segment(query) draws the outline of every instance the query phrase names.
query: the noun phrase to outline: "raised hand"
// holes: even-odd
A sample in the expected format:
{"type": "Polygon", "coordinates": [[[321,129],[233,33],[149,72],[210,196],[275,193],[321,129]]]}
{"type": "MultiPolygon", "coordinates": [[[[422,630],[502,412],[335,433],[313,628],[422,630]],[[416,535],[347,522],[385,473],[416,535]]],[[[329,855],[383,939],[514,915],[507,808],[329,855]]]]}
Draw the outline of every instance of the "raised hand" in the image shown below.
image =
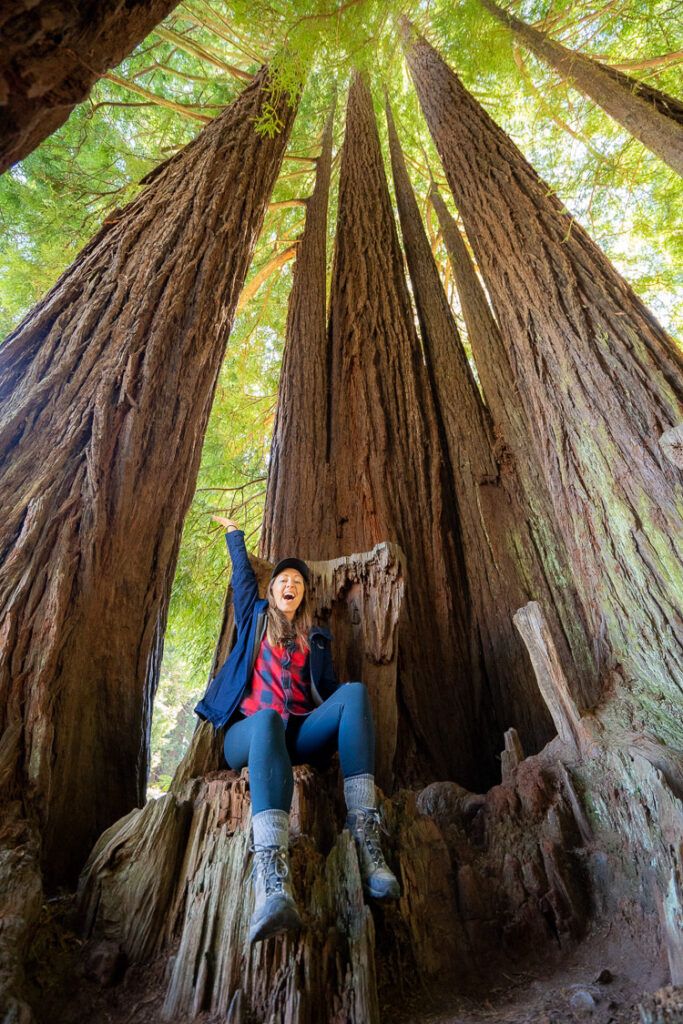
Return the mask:
{"type": "Polygon", "coordinates": [[[211,518],[221,525],[228,532],[232,532],[235,530],[240,530],[241,528],[238,523],[228,518],[217,516],[212,514],[211,518]]]}

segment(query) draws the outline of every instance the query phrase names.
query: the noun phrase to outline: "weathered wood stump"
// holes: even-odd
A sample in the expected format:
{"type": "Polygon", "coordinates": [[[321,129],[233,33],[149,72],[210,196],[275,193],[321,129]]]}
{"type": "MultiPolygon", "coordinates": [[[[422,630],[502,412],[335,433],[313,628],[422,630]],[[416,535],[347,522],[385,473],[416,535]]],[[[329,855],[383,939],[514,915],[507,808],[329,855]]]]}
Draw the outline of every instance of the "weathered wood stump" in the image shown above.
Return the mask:
{"type": "Polygon", "coordinates": [[[462,970],[467,958],[465,937],[458,921],[448,848],[434,821],[417,814],[414,794],[384,805],[389,832],[386,844],[388,858],[402,879],[403,897],[399,905],[376,910],[377,924],[364,902],[355,847],[349,833],[339,828],[345,817],[335,767],[323,776],[307,766],[295,768],[295,794],[291,819],[293,881],[304,924],[302,934],[277,937],[249,948],[247,934],[253,899],[248,881],[251,813],[246,769],[240,774],[223,770],[189,782],[181,793],[170,793],[123,819],[101,837],[83,874],[80,895],[86,933],[118,941],[132,963],[169,951],[168,982],[160,1017],[167,1021],[202,1012],[225,1016],[236,999],[244,1001],[251,1020],[379,1022],[379,994],[376,961],[376,930],[381,927],[387,976],[405,960],[406,986],[415,977],[444,979],[462,970]]]}
{"type": "Polygon", "coordinates": [[[291,819],[293,879],[305,927],[299,935],[280,936],[249,948],[246,937],[252,906],[248,857],[250,814],[247,772],[216,771],[192,780],[120,821],[101,837],[82,877],[80,895],[85,934],[119,942],[130,962],[139,963],[163,954],[167,959],[164,995],[153,1021],[188,1021],[203,1013],[212,1019],[301,1024],[363,1024],[390,1019],[391,1007],[426,985],[430,991],[472,992],[505,966],[542,951],[562,957],[598,920],[639,921],[644,931],[657,929],[657,879],[650,858],[670,871],[672,835],[683,823],[681,806],[649,762],[606,749],[590,763],[569,760],[570,746],[557,738],[539,754],[521,761],[508,781],[480,797],[451,782],[436,782],[417,793],[402,790],[381,802],[388,832],[384,849],[402,885],[402,898],[395,906],[365,905],[351,836],[341,829],[344,811],[335,765],[323,775],[306,766],[295,768],[295,795],[291,819]],[[644,828],[648,806],[662,808],[657,828],[644,828]]]}

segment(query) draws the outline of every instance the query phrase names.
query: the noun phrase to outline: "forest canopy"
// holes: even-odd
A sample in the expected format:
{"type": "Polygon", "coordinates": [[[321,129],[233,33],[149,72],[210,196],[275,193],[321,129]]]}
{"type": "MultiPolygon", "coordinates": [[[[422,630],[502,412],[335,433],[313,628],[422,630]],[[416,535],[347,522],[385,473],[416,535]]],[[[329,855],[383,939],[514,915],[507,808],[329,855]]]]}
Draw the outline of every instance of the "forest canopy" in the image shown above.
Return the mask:
{"type": "MultiPolygon", "coordinates": [[[[303,80],[300,106],[228,346],[206,438],[195,497],[186,521],[170,609],[159,715],[155,716],[153,749],[160,751],[165,737],[185,734],[177,715],[190,716],[192,703],[204,684],[217,637],[228,571],[221,530],[208,518],[210,513],[228,514],[244,524],[250,549],[258,546],[293,258],[303,225],[304,200],[311,192],[324,121],[336,96],[343,97],[353,67],[368,72],[378,113],[388,92],[414,187],[460,328],[466,336],[436,217],[428,198],[432,174],[440,186],[446,183],[401,54],[397,21],[403,13],[435,44],[475,97],[505,131],[674,337],[682,335],[683,305],[680,288],[683,200],[678,176],[597,106],[525,49],[475,0],[396,3],[389,0],[347,0],[335,6],[326,0],[267,3],[186,0],[113,71],[104,75],[63,127],[0,179],[0,337],[6,335],[47,291],[105,220],[134,198],[145,175],[187,145],[207,122],[236,97],[264,60],[272,63],[276,88],[295,91],[303,80]]],[[[663,0],[524,2],[507,8],[573,50],[589,55],[673,96],[680,96],[683,49],[674,5],[663,0]]],[[[327,265],[331,269],[338,165],[334,160],[327,265]]],[[[277,119],[266,112],[254,129],[267,134],[278,131],[277,119]]],[[[340,147],[343,128],[343,103],[336,104],[335,153],[340,147]]],[[[378,118],[386,162],[389,167],[384,118],[378,118]]]]}

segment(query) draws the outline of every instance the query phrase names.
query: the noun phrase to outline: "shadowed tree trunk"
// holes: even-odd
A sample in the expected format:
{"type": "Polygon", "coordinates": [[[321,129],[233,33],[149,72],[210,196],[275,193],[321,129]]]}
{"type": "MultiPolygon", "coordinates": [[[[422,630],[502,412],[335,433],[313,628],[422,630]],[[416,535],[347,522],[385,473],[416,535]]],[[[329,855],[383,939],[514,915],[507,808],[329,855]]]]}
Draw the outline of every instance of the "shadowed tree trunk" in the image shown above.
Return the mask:
{"type": "MultiPolygon", "coordinates": [[[[483,403],[465,355],[414,196],[389,105],[387,119],[394,184],[405,249],[422,336],[426,362],[438,410],[442,419],[457,499],[467,573],[487,675],[490,681],[500,735],[512,725],[519,731],[526,751],[539,750],[552,734],[552,725],[527,655],[511,619],[516,611],[534,597],[552,614],[552,604],[522,506],[513,462],[496,445],[490,413],[483,403]]],[[[562,638],[561,628],[555,620],[555,634],[562,638]]]]}
{"type": "Polygon", "coordinates": [[[76,104],[85,99],[100,76],[123,60],[148,33],[176,7],[178,0],[106,0],[59,3],[54,0],[39,0],[35,3],[14,0],[3,6],[0,22],[3,43],[0,64],[0,173],[27,155],[66,121],[76,104]]]}
{"type": "MultiPolygon", "coordinates": [[[[597,677],[599,654],[594,654],[584,612],[573,580],[572,569],[543,474],[539,455],[533,442],[524,408],[515,398],[516,389],[507,348],[460,232],[436,186],[432,183],[430,197],[440,225],[467,330],[468,340],[491,417],[497,457],[506,470],[505,478],[509,483],[516,477],[522,486],[524,508],[534,547],[556,610],[573,664],[566,664],[575,697],[581,707],[590,707],[598,697],[599,689],[597,677]]],[[[560,642],[560,651],[564,654],[565,644],[560,642]]]]}
{"type": "Polygon", "coordinates": [[[0,349],[0,392],[3,413],[0,425],[0,561],[4,563],[0,595],[0,702],[5,756],[16,764],[8,789],[30,797],[43,825],[43,860],[53,879],[72,878],[97,835],[112,821],[144,800],[152,697],[156,686],[169,598],[183,521],[194,489],[207,420],[236,305],[295,115],[285,97],[274,98],[265,67],[229,109],[179,154],[148,177],[149,187],[97,236],[0,349]],[[265,101],[273,103],[284,128],[272,139],[257,135],[253,125],[265,101]]]}
{"type": "Polygon", "coordinates": [[[304,231],[298,244],[288,308],[286,335],[268,477],[267,493],[260,544],[261,556],[275,562],[289,552],[297,552],[303,559],[320,557],[318,538],[332,516],[334,504],[328,468],[326,463],[328,390],[326,304],[326,267],[327,215],[332,156],[334,106],[325,125],[313,194],[308,198],[304,231]]]}
{"type": "Polygon", "coordinates": [[[683,176],[683,102],[598,61],[567,48],[498,6],[493,0],[479,0],[487,11],[510,30],[535,54],[575,88],[589,96],[625,129],[675,170],[683,176]]]}
{"type": "Polygon", "coordinates": [[[574,570],[575,578],[596,644],[604,637],[612,655],[615,680],[624,682],[623,695],[636,704],[633,721],[675,745],[683,743],[680,714],[683,674],[680,597],[683,587],[683,565],[680,470],[667,460],[659,438],[680,420],[683,379],[682,358],[669,338],[582,228],[578,226],[508,138],[472,98],[437,53],[423,38],[407,39],[407,57],[418,94],[510,352],[515,383],[574,570]]]}
{"type": "Polygon", "coordinates": [[[321,539],[320,557],[367,549],[382,540],[397,541],[407,557],[406,611],[400,628],[399,691],[405,716],[398,734],[405,745],[397,761],[400,780],[410,772],[433,773],[476,786],[491,777],[495,730],[472,623],[452,482],[442,455],[443,441],[415,328],[382,160],[370,92],[359,75],[351,83],[340,175],[338,217],[330,315],[330,426],[329,461],[336,479],[336,530],[321,539]],[[409,757],[409,741],[418,747],[409,757]]]}

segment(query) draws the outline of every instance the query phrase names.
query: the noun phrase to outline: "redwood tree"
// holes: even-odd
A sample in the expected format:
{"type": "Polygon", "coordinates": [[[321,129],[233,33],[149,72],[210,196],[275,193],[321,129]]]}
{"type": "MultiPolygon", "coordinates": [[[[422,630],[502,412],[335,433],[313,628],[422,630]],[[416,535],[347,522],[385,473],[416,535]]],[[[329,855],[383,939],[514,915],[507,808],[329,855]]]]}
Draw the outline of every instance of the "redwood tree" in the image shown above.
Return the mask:
{"type": "MultiPolygon", "coordinates": [[[[439,222],[467,330],[467,337],[492,423],[496,456],[502,467],[502,478],[509,483],[519,481],[526,520],[561,629],[564,642],[554,633],[561,652],[571,651],[571,662],[566,662],[566,671],[573,684],[574,694],[580,707],[590,707],[599,693],[596,661],[586,622],[586,615],[572,577],[572,567],[542,470],[541,462],[523,405],[515,398],[516,390],[508,349],[474,266],[467,245],[433,181],[429,194],[439,222]]],[[[542,602],[547,612],[549,604],[542,602]]]]}
{"type": "Polygon", "coordinates": [[[490,14],[507,27],[535,54],[575,88],[589,96],[623,127],[677,172],[683,175],[683,102],[598,61],[568,48],[500,7],[492,0],[480,0],[490,14]]]}
{"type": "Polygon", "coordinates": [[[43,825],[43,856],[52,878],[72,877],[95,837],[112,821],[144,800],[151,707],[157,679],[169,596],[183,522],[194,488],[208,415],[235,308],[295,115],[286,97],[275,93],[265,67],[231,106],[180,153],[148,177],[148,187],[110,224],[106,225],[0,349],[0,560],[4,566],[0,587],[0,708],[4,750],[13,749],[17,765],[12,784],[31,798],[43,825]],[[255,133],[254,122],[268,103],[284,126],[273,138],[255,133]]]}
{"type": "Polygon", "coordinates": [[[176,7],[178,0],[106,0],[57,3],[53,0],[38,0],[34,3],[18,2],[3,5],[0,21],[3,45],[0,57],[0,173],[23,158],[66,121],[75,105],[85,99],[100,76],[123,60],[146,35],[176,7]]]}
{"type": "Polygon", "coordinates": [[[680,595],[683,590],[683,562],[680,470],[667,460],[658,439],[682,417],[683,367],[679,351],[596,245],[576,223],[506,135],[469,94],[433,48],[422,38],[406,39],[408,61],[417,91],[510,353],[514,382],[510,400],[518,393],[564,538],[595,643],[605,642],[611,655],[609,666],[638,708],[632,714],[662,737],[680,743],[680,703],[683,678],[680,595]]]}
{"type": "Polygon", "coordinates": [[[481,785],[492,776],[495,725],[475,638],[451,477],[443,453],[442,436],[415,328],[382,159],[370,92],[362,78],[356,74],[350,89],[340,175],[337,229],[331,296],[329,336],[330,354],[329,462],[336,480],[335,528],[320,539],[320,558],[367,550],[381,540],[397,541],[407,556],[406,600],[399,630],[399,698],[402,704],[397,772],[401,780],[414,771],[481,785]]]}
{"type": "MultiPolygon", "coordinates": [[[[496,443],[491,417],[482,400],[465,355],[459,333],[447,299],[415,199],[390,108],[387,103],[388,134],[396,197],[404,244],[423,341],[426,362],[438,410],[442,420],[457,500],[468,579],[483,655],[500,726],[518,728],[527,751],[540,749],[552,734],[552,725],[528,658],[512,621],[513,614],[531,599],[539,600],[550,614],[552,602],[529,527],[517,483],[514,463],[496,443]]],[[[560,625],[555,617],[555,634],[563,639],[560,625]]]]}
{"type": "Polygon", "coordinates": [[[262,557],[275,562],[287,552],[297,551],[304,558],[319,559],[319,537],[332,513],[333,499],[327,463],[327,389],[326,268],[327,215],[332,158],[334,107],[326,122],[313,193],[307,201],[305,227],[298,244],[288,308],[286,334],[268,476],[267,492],[260,545],[262,557]]]}

